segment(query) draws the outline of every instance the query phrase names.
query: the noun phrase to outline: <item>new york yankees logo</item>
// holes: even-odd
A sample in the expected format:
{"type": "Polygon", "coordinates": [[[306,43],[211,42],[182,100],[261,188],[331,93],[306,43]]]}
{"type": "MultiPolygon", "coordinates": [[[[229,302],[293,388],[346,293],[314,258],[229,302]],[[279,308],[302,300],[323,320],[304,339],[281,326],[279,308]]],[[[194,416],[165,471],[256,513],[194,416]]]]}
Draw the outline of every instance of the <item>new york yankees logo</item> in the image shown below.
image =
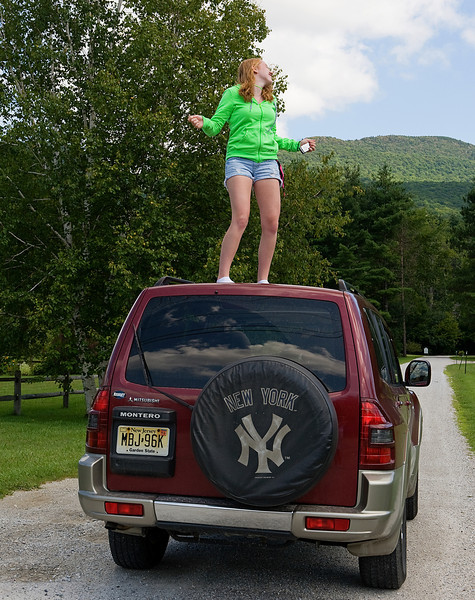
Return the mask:
{"type": "Polygon", "coordinates": [[[252,416],[248,415],[242,418],[242,424],[237,427],[235,431],[239,438],[242,446],[241,453],[238,462],[248,467],[249,457],[249,448],[255,450],[258,456],[258,466],[255,474],[271,473],[267,460],[272,460],[276,466],[280,466],[284,461],[282,454],[281,447],[283,439],[290,431],[290,427],[286,424],[279,430],[283,418],[273,413],[272,422],[266,434],[262,438],[258,433],[253,423],[252,416]],[[267,443],[275,434],[272,450],[267,449],[267,443]]]}

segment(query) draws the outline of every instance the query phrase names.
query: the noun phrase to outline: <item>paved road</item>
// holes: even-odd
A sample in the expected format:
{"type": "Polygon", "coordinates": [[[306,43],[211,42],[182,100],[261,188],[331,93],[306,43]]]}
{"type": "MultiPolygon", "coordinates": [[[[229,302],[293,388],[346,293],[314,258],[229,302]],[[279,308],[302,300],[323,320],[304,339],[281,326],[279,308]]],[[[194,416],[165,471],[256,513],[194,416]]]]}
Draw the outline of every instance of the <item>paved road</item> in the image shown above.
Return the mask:
{"type": "Polygon", "coordinates": [[[115,566],[110,557],[106,533],[102,525],[87,518],[80,510],[75,479],[51,483],[36,491],[17,493],[0,501],[0,599],[5,600],[37,600],[41,599],[96,600],[162,600],[237,599],[366,600],[394,598],[400,600],[462,600],[475,598],[475,513],[474,509],[475,475],[474,459],[457,430],[451,405],[450,388],[443,373],[448,359],[433,357],[433,384],[419,393],[425,416],[424,444],[421,458],[420,511],[416,520],[408,523],[408,579],[399,591],[382,591],[363,588],[359,581],[357,560],[344,549],[297,544],[280,549],[178,544],[172,541],[160,568],[149,572],[128,572],[115,566]]]}

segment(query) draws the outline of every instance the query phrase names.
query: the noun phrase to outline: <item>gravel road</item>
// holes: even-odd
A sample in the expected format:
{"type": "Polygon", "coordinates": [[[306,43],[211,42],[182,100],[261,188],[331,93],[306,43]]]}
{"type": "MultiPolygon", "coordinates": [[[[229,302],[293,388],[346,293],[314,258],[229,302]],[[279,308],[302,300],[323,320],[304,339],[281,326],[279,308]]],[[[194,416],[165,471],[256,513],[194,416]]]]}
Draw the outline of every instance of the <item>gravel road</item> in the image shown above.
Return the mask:
{"type": "Polygon", "coordinates": [[[400,600],[459,600],[475,598],[475,563],[474,524],[475,467],[474,458],[457,429],[451,404],[451,391],[443,370],[450,360],[432,356],[433,383],[418,393],[424,410],[424,441],[421,455],[420,510],[416,520],[408,523],[408,579],[399,591],[372,590],[362,587],[359,580],[357,559],[341,548],[295,544],[282,548],[238,546],[190,545],[171,542],[161,566],[149,572],[129,572],[116,567],[110,556],[106,532],[101,523],[90,520],[82,513],[77,498],[77,482],[73,479],[50,483],[35,491],[16,493],[0,501],[0,598],[6,600],[65,599],[69,600],[190,599],[300,599],[365,600],[393,598],[400,600]]]}

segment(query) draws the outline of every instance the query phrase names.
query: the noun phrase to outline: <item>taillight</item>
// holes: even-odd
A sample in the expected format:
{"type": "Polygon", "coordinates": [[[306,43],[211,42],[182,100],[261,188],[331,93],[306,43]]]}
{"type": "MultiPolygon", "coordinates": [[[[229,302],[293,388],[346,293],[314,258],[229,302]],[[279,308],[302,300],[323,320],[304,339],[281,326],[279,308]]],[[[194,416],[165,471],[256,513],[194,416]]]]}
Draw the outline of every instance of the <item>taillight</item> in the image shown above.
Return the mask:
{"type": "Polygon", "coordinates": [[[144,508],[142,504],[128,503],[105,502],[105,510],[107,514],[115,515],[136,516],[143,516],[144,512],[144,508]]]}
{"type": "Polygon", "coordinates": [[[306,517],[306,529],[311,530],[339,531],[348,531],[350,524],[350,520],[342,518],[332,518],[310,517],[306,517]]]}
{"type": "Polygon", "coordinates": [[[86,438],[86,452],[105,454],[107,450],[108,421],[109,405],[109,389],[102,388],[97,393],[91,409],[88,414],[88,422],[86,438]]]}
{"type": "Polygon", "coordinates": [[[360,468],[385,469],[389,469],[394,468],[395,462],[395,449],[394,426],[384,415],[378,406],[374,403],[370,401],[363,401],[361,404],[361,423],[360,446],[360,468]]]}

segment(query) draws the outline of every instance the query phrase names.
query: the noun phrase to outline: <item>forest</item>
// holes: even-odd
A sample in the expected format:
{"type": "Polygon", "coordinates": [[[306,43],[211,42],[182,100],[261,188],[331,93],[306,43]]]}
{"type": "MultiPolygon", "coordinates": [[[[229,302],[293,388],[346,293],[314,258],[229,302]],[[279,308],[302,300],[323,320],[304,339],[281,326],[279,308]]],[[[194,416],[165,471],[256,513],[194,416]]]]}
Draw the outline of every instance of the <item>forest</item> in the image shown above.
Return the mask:
{"type": "MultiPolygon", "coordinates": [[[[104,0],[92,2],[88,0],[0,0],[0,355],[2,362],[38,359],[47,374],[80,373],[86,381],[105,364],[124,318],[141,289],[167,274],[197,281],[215,281],[221,240],[231,217],[223,179],[226,132],[210,140],[188,125],[187,114],[212,114],[224,89],[234,82],[241,57],[257,55],[268,32],[264,12],[250,0],[104,0]]],[[[381,152],[381,162],[374,163],[361,151],[356,162],[338,161],[334,150],[322,148],[311,157],[285,157],[286,180],[278,242],[270,278],[272,282],[333,287],[339,277],[349,281],[379,307],[392,329],[399,353],[420,353],[426,346],[432,354],[474,349],[475,180],[468,181],[469,167],[454,179],[436,179],[438,169],[434,166],[430,179],[449,186],[454,180],[465,186],[446,214],[418,201],[406,182],[415,182],[414,169],[401,177],[400,165],[391,153],[381,152]]],[[[255,281],[259,228],[258,212],[255,207],[230,276],[236,281],[255,281]]],[[[278,99],[287,87],[285,74],[277,70],[275,93],[278,99]]],[[[473,147],[462,146],[473,162],[473,147]]]]}
{"type": "MultiPolygon", "coordinates": [[[[448,216],[460,210],[463,196],[467,194],[471,187],[475,170],[475,145],[446,137],[404,136],[391,135],[365,138],[358,140],[343,140],[327,137],[317,137],[317,153],[309,158],[309,162],[318,162],[322,155],[332,155],[335,162],[341,166],[359,166],[362,178],[367,180],[383,166],[390,165],[394,176],[405,185],[406,189],[411,192],[417,205],[426,207],[448,216]]],[[[284,162],[290,160],[291,156],[283,153],[282,158],[284,162]]]]}

